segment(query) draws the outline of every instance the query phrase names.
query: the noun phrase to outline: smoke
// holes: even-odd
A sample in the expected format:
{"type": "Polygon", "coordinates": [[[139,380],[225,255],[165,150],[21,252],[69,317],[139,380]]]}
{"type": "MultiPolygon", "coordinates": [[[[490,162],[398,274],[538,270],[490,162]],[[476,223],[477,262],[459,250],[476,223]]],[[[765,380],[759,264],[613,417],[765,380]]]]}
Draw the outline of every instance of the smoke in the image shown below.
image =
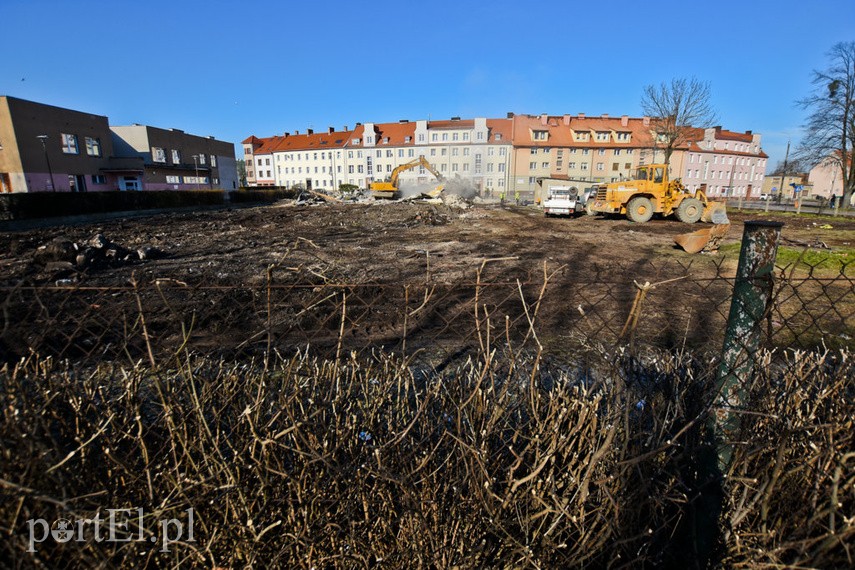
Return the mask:
{"type": "Polygon", "coordinates": [[[442,186],[445,194],[453,194],[461,197],[465,199],[471,199],[475,197],[478,191],[471,179],[461,177],[457,174],[453,178],[442,180],[443,181],[435,180],[430,182],[413,185],[406,185],[398,187],[402,199],[417,197],[423,194],[427,194],[442,186]]]}
{"type": "Polygon", "coordinates": [[[470,178],[463,178],[456,174],[455,177],[447,180],[445,186],[445,192],[448,193],[454,194],[466,199],[473,199],[477,194],[478,190],[470,178]]]}

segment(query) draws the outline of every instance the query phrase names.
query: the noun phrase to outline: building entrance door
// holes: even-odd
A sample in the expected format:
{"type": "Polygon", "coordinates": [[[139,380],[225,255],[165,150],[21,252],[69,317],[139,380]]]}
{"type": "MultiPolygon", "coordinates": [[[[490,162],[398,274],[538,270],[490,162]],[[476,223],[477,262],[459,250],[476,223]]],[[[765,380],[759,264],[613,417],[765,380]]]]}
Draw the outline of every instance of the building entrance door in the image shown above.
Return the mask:
{"type": "Polygon", "coordinates": [[[138,178],[133,176],[124,176],[121,181],[121,190],[126,191],[140,191],[140,182],[138,178]]]}

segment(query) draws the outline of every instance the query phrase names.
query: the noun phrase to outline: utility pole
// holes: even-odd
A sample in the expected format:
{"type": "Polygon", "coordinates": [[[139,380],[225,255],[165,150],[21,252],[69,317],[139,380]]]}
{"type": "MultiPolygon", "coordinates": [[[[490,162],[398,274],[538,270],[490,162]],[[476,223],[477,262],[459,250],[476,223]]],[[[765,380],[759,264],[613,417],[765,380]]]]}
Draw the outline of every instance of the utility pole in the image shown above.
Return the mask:
{"type": "Polygon", "coordinates": [[[46,149],[46,141],[49,135],[43,134],[41,135],[37,135],[37,137],[40,141],[42,145],[45,156],[47,166],[49,173],[51,184],[51,191],[56,191],[56,188],[53,174],[49,159],[48,153],[46,149]]]}
{"type": "MultiPolygon", "coordinates": [[[[788,156],[790,148],[790,141],[788,140],[784,163],[782,168],[781,181],[779,186],[778,197],[779,203],[783,194],[783,190],[786,173],[787,169],[788,161],[788,156]]],[[[769,204],[771,201],[771,195],[766,201],[765,207],[765,211],[768,212],[769,210],[769,204]]]]}
{"type": "Polygon", "coordinates": [[[193,155],[195,170],[195,175],[196,189],[198,192],[199,188],[199,180],[198,159],[198,155],[193,155]]]}

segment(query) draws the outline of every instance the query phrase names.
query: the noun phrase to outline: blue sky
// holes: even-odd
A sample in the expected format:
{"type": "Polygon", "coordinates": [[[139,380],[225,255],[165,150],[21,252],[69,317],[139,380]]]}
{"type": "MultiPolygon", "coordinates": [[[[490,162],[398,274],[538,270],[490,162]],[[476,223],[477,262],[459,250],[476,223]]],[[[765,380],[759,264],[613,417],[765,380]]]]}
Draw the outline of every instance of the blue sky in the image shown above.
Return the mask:
{"type": "Polygon", "coordinates": [[[788,138],[797,143],[806,114],[794,102],[810,91],[811,70],[825,68],[827,51],[835,42],[855,40],[855,5],[852,0],[700,2],[574,1],[353,1],[121,0],[1,0],[4,54],[0,61],[0,93],[110,117],[111,124],[143,123],[238,142],[250,135],[267,136],[295,130],[353,127],[355,123],[475,116],[503,117],[509,110],[518,113],[641,115],[639,103],[644,85],[693,76],[710,83],[713,101],[725,129],[760,132],[772,166],[783,159],[788,138]]]}

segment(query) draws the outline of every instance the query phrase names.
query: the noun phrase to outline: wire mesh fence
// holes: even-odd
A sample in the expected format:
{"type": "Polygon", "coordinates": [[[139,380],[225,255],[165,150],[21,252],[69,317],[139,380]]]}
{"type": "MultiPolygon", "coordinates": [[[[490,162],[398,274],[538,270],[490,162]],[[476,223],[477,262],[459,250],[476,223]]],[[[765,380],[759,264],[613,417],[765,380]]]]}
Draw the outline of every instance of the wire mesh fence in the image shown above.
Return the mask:
{"type": "MultiPolygon", "coordinates": [[[[285,355],[307,346],[323,357],[381,349],[403,355],[416,353],[433,360],[503,344],[511,347],[538,341],[545,350],[559,357],[570,357],[581,348],[596,343],[611,346],[624,342],[642,347],[720,350],[733,287],[732,269],[717,265],[715,274],[697,276],[690,265],[652,266],[627,272],[625,281],[604,280],[593,267],[577,273],[570,268],[548,268],[515,277],[492,271],[485,263],[468,282],[444,283],[429,279],[413,282],[338,282],[323,275],[272,268],[255,283],[240,286],[192,285],[171,279],[135,282],[119,287],[16,286],[0,288],[3,326],[0,338],[0,354],[7,362],[32,354],[83,361],[154,359],[187,350],[199,355],[237,357],[258,355],[274,349],[285,355]]],[[[780,267],[775,280],[773,301],[764,326],[764,346],[852,348],[855,344],[855,278],[844,271],[832,276],[780,267]]]]}
{"type": "Polygon", "coordinates": [[[0,289],[2,314],[0,398],[3,465],[0,472],[0,557],[14,567],[386,567],[705,567],[715,562],[728,567],[851,567],[855,534],[855,390],[852,353],[855,325],[855,280],[846,267],[831,276],[802,265],[775,270],[772,301],[762,319],[763,346],[745,391],[742,422],[727,437],[733,458],[717,474],[714,435],[717,369],[734,283],[733,268],[722,264],[703,271],[688,263],[627,267],[619,281],[597,267],[544,266],[509,274],[497,258],[472,269],[469,279],[452,283],[425,277],[394,282],[347,282],[318,268],[272,266],[251,283],[232,287],[158,279],[107,287],[12,286],[0,289]],[[125,508],[121,540],[95,540],[92,519],[125,508]],[[59,537],[71,525],[73,538],[64,543],[59,537]]]}

